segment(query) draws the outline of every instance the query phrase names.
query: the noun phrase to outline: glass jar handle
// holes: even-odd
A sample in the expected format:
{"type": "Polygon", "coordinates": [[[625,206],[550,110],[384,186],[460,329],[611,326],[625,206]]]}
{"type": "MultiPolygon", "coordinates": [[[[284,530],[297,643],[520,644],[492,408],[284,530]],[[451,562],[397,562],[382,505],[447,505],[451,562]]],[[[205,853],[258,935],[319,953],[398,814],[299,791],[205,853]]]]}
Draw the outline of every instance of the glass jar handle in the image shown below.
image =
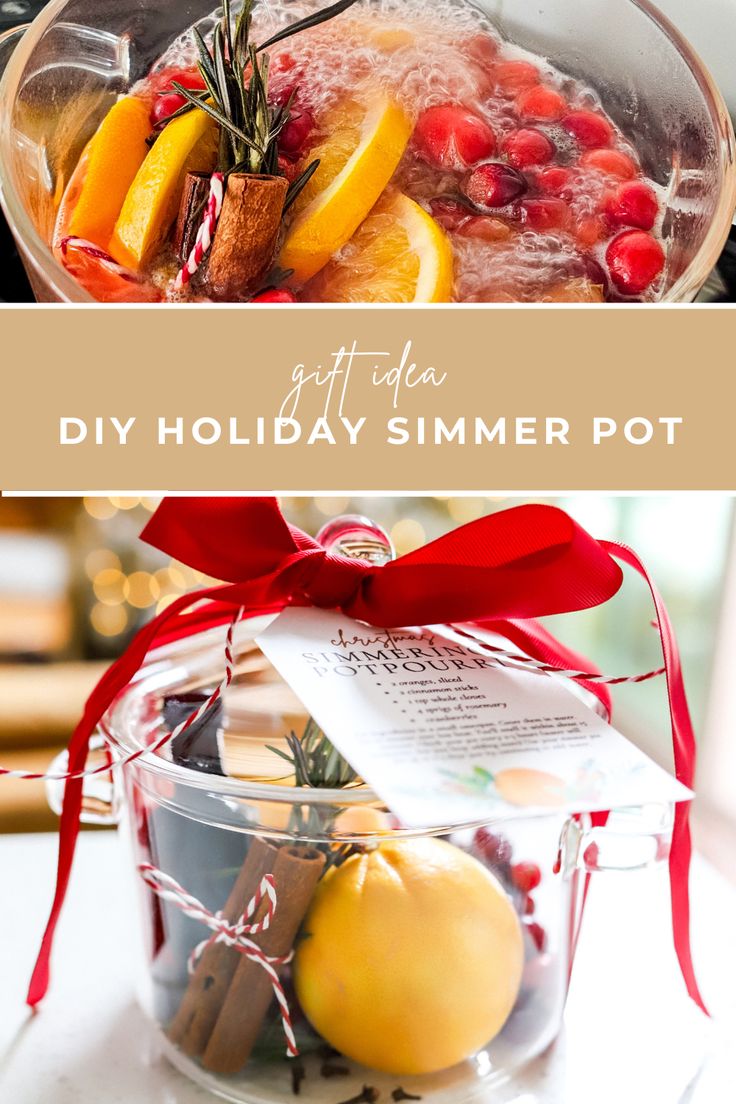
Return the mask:
{"type": "Polygon", "coordinates": [[[0,33],[0,77],[1,77],[13,52],[30,25],[29,22],[15,26],[0,33]]]}
{"type": "Polygon", "coordinates": [[[395,558],[395,552],[390,537],[380,525],[361,515],[340,515],[329,521],[318,532],[316,539],[327,551],[350,558],[360,559],[372,564],[381,565],[395,558]]]}
{"type": "Polygon", "coordinates": [[[560,844],[561,872],[571,874],[575,869],[590,873],[617,871],[630,871],[644,869],[667,860],[669,856],[673,823],[673,806],[668,804],[616,809],[611,812],[605,826],[593,826],[590,815],[584,814],[568,820],[563,828],[560,844]]]}
{"type": "MultiPolygon", "coordinates": [[[[80,818],[83,823],[101,826],[112,826],[117,824],[119,819],[119,803],[117,798],[115,784],[111,773],[106,772],[87,777],[83,781],[82,809],[80,818]]],[[[61,814],[64,793],[66,782],[62,780],[51,779],[46,782],[46,795],[49,806],[57,815],[61,814]]],[[[107,744],[100,733],[90,739],[89,754],[87,760],[87,766],[102,765],[107,759],[107,744]]],[[[52,774],[63,774],[68,768],[68,752],[65,750],[54,758],[48,770],[52,774]]]]}

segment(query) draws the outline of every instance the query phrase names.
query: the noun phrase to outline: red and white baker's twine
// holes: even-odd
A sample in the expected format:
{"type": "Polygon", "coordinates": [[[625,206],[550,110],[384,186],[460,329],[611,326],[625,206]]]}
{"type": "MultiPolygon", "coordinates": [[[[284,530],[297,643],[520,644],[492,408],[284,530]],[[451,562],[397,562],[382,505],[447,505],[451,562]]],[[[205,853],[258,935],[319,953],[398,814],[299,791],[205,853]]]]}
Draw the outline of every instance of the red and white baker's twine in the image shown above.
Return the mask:
{"type": "Polygon", "coordinates": [[[638,675],[610,677],[601,674],[564,669],[539,661],[515,651],[510,651],[495,645],[459,626],[439,626],[437,630],[443,632],[450,637],[462,637],[461,643],[470,650],[476,651],[480,649],[491,654],[498,665],[510,667],[519,666],[547,674],[553,674],[578,681],[584,681],[613,686],[628,683],[641,683],[660,676],[665,673],[665,668],[661,667],[638,675]]]}
{"type": "Polygon", "coordinates": [[[188,283],[199,267],[211,244],[223,202],[224,192],[224,175],[220,172],[214,172],[211,177],[209,194],[202,221],[198,229],[194,245],[188,257],[186,262],[177,275],[174,286],[176,290],[182,290],[188,283]]]}
{"type": "MultiPolygon", "coordinates": [[[[562,669],[490,643],[460,626],[441,625],[432,627],[439,633],[462,644],[471,651],[490,655],[499,666],[531,669],[545,674],[561,676],[576,681],[584,681],[613,686],[628,683],[641,683],[662,675],[666,671],[664,667],[636,675],[611,677],[596,673],[562,669]]],[[[231,621],[225,641],[225,672],[223,680],[213,693],[200,707],[173,730],[162,735],[159,740],[147,747],[141,747],[115,762],[115,766],[123,767],[144,755],[156,753],[188,729],[205,714],[223,695],[232,681],[233,656],[232,651],[233,632],[244,611],[241,606],[231,621]]],[[[107,762],[97,767],[52,774],[0,768],[0,777],[10,777],[23,780],[66,781],[88,777],[109,772],[111,765],[107,762]]]]}
{"type": "Polygon", "coordinates": [[[64,261],[66,264],[70,247],[97,260],[112,273],[130,282],[139,283],[139,277],[129,269],[121,265],[108,253],[93,243],[85,239],[73,236],[67,236],[61,240],[59,247],[64,261]]]}
{"type": "MultiPolygon", "coordinates": [[[[121,759],[115,761],[115,766],[123,767],[144,755],[156,753],[179,736],[205,715],[222,696],[231,683],[233,675],[233,632],[244,611],[241,606],[231,620],[226,637],[224,653],[225,657],[225,672],[222,681],[206,701],[194,712],[170,732],[166,732],[155,742],[149,746],[142,746],[121,759]]],[[[73,772],[49,773],[30,772],[21,770],[10,770],[0,767],[0,776],[26,780],[63,781],[75,780],[109,772],[111,763],[107,762],[94,768],[85,768],[73,772]]]]}
{"type": "Polygon", "coordinates": [[[242,915],[235,922],[229,922],[220,911],[213,913],[187,891],[173,878],[146,862],[137,866],[141,877],[156,895],[178,908],[187,916],[204,924],[213,933],[195,947],[190,956],[188,964],[189,973],[193,972],[200,957],[209,946],[219,942],[223,943],[262,967],[268,975],[278,1004],[287,1045],[287,1056],[298,1056],[298,1051],[287,999],[275,966],[287,964],[294,954],[277,957],[267,956],[250,937],[265,931],[269,928],[277,907],[277,897],[272,873],[264,875],[256,892],[248,903],[242,915]],[[253,918],[265,897],[267,904],[262,920],[251,922],[253,918]]]}

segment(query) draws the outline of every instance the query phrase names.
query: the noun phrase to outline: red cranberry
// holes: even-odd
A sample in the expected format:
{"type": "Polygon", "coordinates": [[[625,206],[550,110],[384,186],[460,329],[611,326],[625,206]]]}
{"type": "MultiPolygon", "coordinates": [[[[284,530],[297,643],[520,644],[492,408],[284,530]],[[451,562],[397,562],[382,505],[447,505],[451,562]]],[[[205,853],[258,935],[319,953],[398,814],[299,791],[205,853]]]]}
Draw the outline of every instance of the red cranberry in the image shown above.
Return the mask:
{"type": "Polygon", "coordinates": [[[648,230],[652,229],[656,221],[659,210],[659,201],[653,189],[642,181],[630,181],[621,184],[605,203],[605,213],[616,226],[625,226],[648,230]]]}
{"type": "Polygon", "coordinates": [[[629,230],[616,237],[609,246],[606,255],[606,260],[611,277],[618,290],[626,295],[633,296],[640,295],[650,286],[663,270],[665,261],[665,254],[660,244],[651,234],[638,230],[629,230]]]}
{"type": "MultiPolygon", "coordinates": [[[[277,106],[282,106],[288,101],[290,97],[295,96],[297,92],[297,84],[288,79],[283,83],[278,82],[277,80],[271,79],[269,83],[268,98],[270,103],[277,106]]],[[[292,109],[296,110],[294,103],[292,101],[292,109]]]]}
{"type": "Polygon", "coordinates": [[[202,90],[206,88],[206,84],[200,72],[195,68],[183,69],[166,70],[153,76],[151,84],[155,91],[167,92],[172,91],[175,82],[190,90],[202,90]]]}
{"type": "Polygon", "coordinates": [[[493,155],[496,150],[495,134],[484,120],[474,112],[460,105],[448,104],[427,109],[419,118],[414,133],[414,144],[421,157],[433,166],[448,169],[463,169],[493,155]]]}
{"type": "Polygon", "coordinates": [[[536,948],[539,953],[543,953],[546,943],[546,934],[541,925],[536,922],[532,921],[525,924],[526,928],[534,943],[536,948]]]}
{"type": "Polygon", "coordinates": [[[524,913],[526,916],[530,916],[534,914],[535,910],[535,902],[531,896],[527,896],[524,905],[524,913]]]}
{"type": "Polygon", "coordinates": [[[586,148],[594,148],[610,146],[613,138],[613,129],[610,123],[601,115],[591,111],[579,110],[569,113],[561,119],[561,123],[564,129],[577,140],[580,145],[586,148]]]}
{"type": "Polygon", "coordinates": [[[620,151],[612,149],[594,149],[585,151],[579,160],[582,167],[595,169],[605,174],[617,177],[623,180],[633,179],[637,174],[637,167],[633,160],[626,154],[620,151]]]}
{"type": "Polygon", "coordinates": [[[279,150],[289,156],[295,157],[303,150],[312,132],[314,123],[311,113],[305,110],[292,108],[289,118],[280,133],[278,140],[279,150]]]}
{"type": "Polygon", "coordinates": [[[461,186],[464,193],[476,206],[490,208],[502,208],[520,198],[529,189],[526,180],[522,174],[509,165],[499,162],[490,162],[478,166],[465,178],[461,186]]]}
{"type": "Polygon", "coordinates": [[[521,129],[510,134],[504,139],[501,148],[512,165],[518,169],[523,169],[538,165],[548,164],[554,158],[555,148],[551,140],[540,131],[533,129],[521,129]]]}
{"type": "Polygon", "coordinates": [[[501,864],[509,861],[512,854],[511,843],[506,839],[491,832],[485,828],[481,828],[476,831],[475,842],[477,847],[491,864],[501,864]]]}
{"type": "Polygon", "coordinates": [[[500,842],[500,838],[486,828],[482,827],[476,831],[474,839],[475,845],[485,853],[489,848],[495,849],[500,842]]]}
{"type": "Polygon", "coordinates": [[[537,888],[541,882],[542,878],[541,871],[538,865],[532,862],[521,862],[514,864],[511,868],[511,875],[514,885],[521,891],[527,894],[537,888]]]}
{"type": "Polygon", "coordinates": [[[540,78],[540,71],[534,64],[524,61],[508,61],[498,64],[495,70],[495,79],[497,87],[510,93],[517,93],[523,89],[528,88],[538,83],[540,78]]]}
{"type": "Polygon", "coordinates": [[[150,120],[153,126],[160,125],[173,114],[187,103],[185,97],[178,93],[175,92],[156,96],[151,109],[150,116],[150,120]]]}
{"type": "Polygon", "coordinates": [[[452,197],[446,196],[440,196],[430,200],[430,211],[436,222],[444,229],[450,232],[455,231],[472,216],[472,211],[467,205],[452,197]]]}
{"type": "Polygon", "coordinates": [[[533,230],[541,232],[557,229],[568,229],[571,219],[571,212],[569,207],[563,200],[555,198],[525,199],[519,206],[522,219],[533,230]]]}
{"type": "Polygon", "coordinates": [[[259,293],[252,298],[251,302],[256,303],[295,303],[298,301],[294,293],[285,288],[272,288],[259,293]]]}
{"type": "Polygon", "coordinates": [[[561,94],[553,89],[540,85],[536,85],[520,93],[515,104],[519,115],[527,119],[546,120],[556,120],[561,118],[567,110],[567,102],[561,94]]]}
{"type": "Polygon", "coordinates": [[[539,171],[534,178],[534,182],[539,191],[546,194],[567,199],[571,197],[570,187],[572,175],[569,169],[558,166],[552,166],[539,171]]]}

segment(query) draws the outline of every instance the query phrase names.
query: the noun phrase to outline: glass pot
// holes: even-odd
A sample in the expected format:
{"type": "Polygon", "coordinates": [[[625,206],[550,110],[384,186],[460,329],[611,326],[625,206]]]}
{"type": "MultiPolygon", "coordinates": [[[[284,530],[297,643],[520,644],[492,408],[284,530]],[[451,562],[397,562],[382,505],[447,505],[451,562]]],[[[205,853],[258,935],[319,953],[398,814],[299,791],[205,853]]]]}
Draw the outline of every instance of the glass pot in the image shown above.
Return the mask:
{"type": "MultiPolygon", "coordinates": [[[[670,302],[692,301],[712,269],[727,237],[736,203],[733,130],[723,100],[710,75],[681,34],[646,0],[477,0],[506,38],[549,58],[559,69],[594,86],[614,120],[639,149],[647,173],[666,188],[665,236],[670,244],[662,298],[670,302]]],[[[39,301],[91,302],[90,297],[52,257],[48,244],[63,187],[84,145],[117,95],[126,91],[178,35],[211,12],[212,0],[161,0],[153,6],[142,0],[52,0],[20,39],[16,32],[0,50],[0,66],[8,64],[0,91],[0,197],[39,301]],[[19,44],[7,63],[13,43],[19,44]]]]}
{"type": "MultiPolygon", "coordinates": [[[[399,1086],[427,1102],[463,1101],[508,1079],[512,1071],[547,1048],[560,1029],[581,909],[581,888],[587,871],[636,869],[667,858],[671,826],[669,809],[623,809],[603,828],[591,826],[590,818],[559,813],[406,831],[359,779],[339,789],[297,786],[286,734],[303,732],[308,719],[302,706],[253,641],[271,617],[243,620],[236,630],[234,676],[223,702],[160,753],[149,752],[117,771],[113,797],[95,784],[84,802],[91,820],[121,819],[132,853],[145,941],[145,1002],[167,1059],[197,1082],[230,1101],[284,1104],[297,1088],[306,1101],[347,1101],[368,1085],[388,1100],[399,1086]],[[244,910],[264,871],[272,872],[276,906],[265,952],[292,960],[276,966],[301,1057],[287,1059],[285,1027],[265,967],[223,944],[194,951],[218,930],[181,910],[183,892],[232,922],[244,910]],[[179,884],[173,898],[157,894],[141,875],[151,867],[179,884]]],[[[223,677],[224,627],[160,648],[106,717],[103,736],[117,759],[142,746],[149,747],[208,696],[223,677]]]]}

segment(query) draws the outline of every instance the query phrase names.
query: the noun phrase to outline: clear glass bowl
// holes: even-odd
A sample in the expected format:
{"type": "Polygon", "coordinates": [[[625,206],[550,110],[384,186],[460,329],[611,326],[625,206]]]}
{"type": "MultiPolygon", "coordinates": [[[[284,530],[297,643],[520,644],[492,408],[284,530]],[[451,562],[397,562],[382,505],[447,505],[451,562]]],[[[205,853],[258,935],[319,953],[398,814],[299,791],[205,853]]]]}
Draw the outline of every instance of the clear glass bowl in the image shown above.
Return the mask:
{"type": "MultiPolygon", "coordinates": [[[[728,234],[736,202],[733,130],[721,94],[688,43],[648,0],[479,0],[478,5],[494,20],[505,37],[548,58],[562,70],[596,87],[609,113],[641,153],[647,174],[667,188],[664,234],[670,245],[662,299],[671,302],[692,301],[714,266],[728,234]]],[[[162,0],[151,6],[137,0],[52,0],[21,38],[7,65],[0,93],[3,110],[0,122],[0,197],[39,301],[90,302],[90,297],[52,257],[48,244],[63,186],[81,150],[116,97],[144,75],[158,55],[185,29],[208,15],[212,0],[162,0]]],[[[0,68],[17,36],[0,49],[0,68]]]]}
{"type": "MultiPolygon", "coordinates": [[[[145,941],[144,1001],[165,1056],[193,1080],[231,1101],[278,1104],[292,1099],[295,1070],[304,1070],[299,1096],[308,1101],[346,1100],[372,1085],[386,1100],[398,1086],[434,1104],[466,1100],[503,1080],[550,1044],[561,1027],[586,872],[635,869],[667,858],[672,810],[623,810],[604,828],[593,828],[589,818],[558,813],[420,830],[405,830],[359,779],[342,789],[297,787],[291,765],[272,750],[288,751],[285,735],[302,731],[307,719],[303,707],[253,642],[270,617],[242,621],[236,635],[234,678],[221,710],[187,742],[143,755],[116,773],[114,798],[92,785],[86,805],[92,820],[120,819],[132,849],[145,941]],[[295,960],[278,967],[301,1055],[287,1059],[278,1006],[262,969],[223,944],[205,951],[190,974],[190,955],[212,930],[154,892],[138,875],[146,863],[174,880],[213,914],[223,909],[231,922],[240,914],[264,869],[272,870],[277,901],[268,953],[284,956],[295,946],[295,960]],[[428,1059],[412,1032],[416,1026],[437,1042],[455,1030],[461,1017],[461,1057],[430,1072],[416,1072],[428,1059]],[[384,862],[419,876],[381,890],[369,879],[384,862]],[[387,1054],[366,1067],[360,1060],[366,1046],[397,1039],[411,1060],[387,1054]],[[360,976],[376,999],[343,1006],[337,996],[360,976]],[[462,892],[448,892],[444,862],[460,872],[462,892]],[[354,947],[350,972],[334,950],[354,947]],[[456,1001],[459,972],[465,979],[459,1015],[456,1001]],[[370,892],[385,893],[372,912],[370,892]],[[527,863],[527,884],[514,866],[527,863]],[[369,934],[355,947],[360,926],[369,934]]],[[[214,629],[157,650],[134,683],[120,696],[104,722],[104,735],[116,758],[152,745],[222,679],[224,629],[214,629]]]]}

